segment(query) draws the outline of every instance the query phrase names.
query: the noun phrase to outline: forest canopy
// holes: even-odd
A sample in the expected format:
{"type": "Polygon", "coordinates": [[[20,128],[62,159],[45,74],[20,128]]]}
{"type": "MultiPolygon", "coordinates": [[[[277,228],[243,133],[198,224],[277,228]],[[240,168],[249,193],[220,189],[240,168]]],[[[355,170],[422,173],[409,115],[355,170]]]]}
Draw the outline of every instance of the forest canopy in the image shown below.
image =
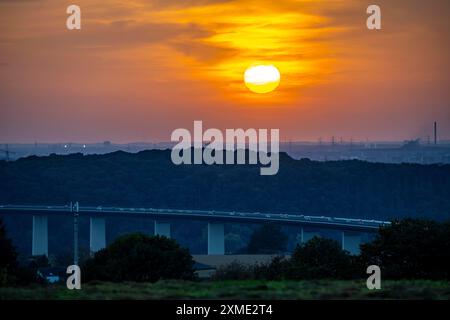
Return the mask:
{"type": "Polygon", "coordinates": [[[59,205],[78,200],[81,205],[200,209],[266,212],[351,217],[377,219],[387,219],[405,217],[423,217],[446,221],[450,216],[450,165],[388,164],[363,162],[354,160],[320,162],[307,159],[295,160],[283,153],[280,157],[280,168],[278,174],[273,176],[260,176],[258,165],[174,165],[170,158],[170,150],[150,150],[137,153],[116,152],[102,155],[52,155],[44,157],[31,156],[10,162],[0,160],[0,204],[32,204],[59,205]]]}

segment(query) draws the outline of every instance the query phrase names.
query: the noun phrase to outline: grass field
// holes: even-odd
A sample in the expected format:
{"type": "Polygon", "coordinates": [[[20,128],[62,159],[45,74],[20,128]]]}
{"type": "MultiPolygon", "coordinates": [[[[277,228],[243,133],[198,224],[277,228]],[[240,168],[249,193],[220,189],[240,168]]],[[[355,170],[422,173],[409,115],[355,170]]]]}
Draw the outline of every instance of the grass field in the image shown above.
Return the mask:
{"type": "Polygon", "coordinates": [[[64,284],[44,286],[36,286],[13,288],[0,288],[0,299],[134,299],[450,299],[450,282],[442,281],[382,281],[382,290],[367,290],[364,280],[358,281],[338,281],[334,280],[306,281],[262,281],[249,280],[245,281],[186,282],[182,281],[160,281],[154,284],[146,283],[122,283],[118,284],[95,282],[82,285],[82,290],[68,290],[64,284]]]}

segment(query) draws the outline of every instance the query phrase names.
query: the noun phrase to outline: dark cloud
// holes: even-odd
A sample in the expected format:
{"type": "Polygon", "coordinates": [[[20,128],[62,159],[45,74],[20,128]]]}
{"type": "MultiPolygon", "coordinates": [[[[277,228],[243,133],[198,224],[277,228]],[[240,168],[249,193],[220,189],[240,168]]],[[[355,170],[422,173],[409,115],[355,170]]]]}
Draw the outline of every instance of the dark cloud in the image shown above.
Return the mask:
{"type": "Polygon", "coordinates": [[[58,34],[52,35],[43,35],[39,37],[11,38],[0,38],[0,43],[7,42],[8,44],[38,46],[41,48],[60,48],[64,49],[69,47],[87,49],[91,48],[98,49],[102,48],[109,49],[129,47],[155,43],[161,43],[176,39],[180,37],[186,40],[203,38],[209,35],[209,32],[194,24],[160,23],[142,23],[131,20],[118,20],[110,23],[98,24],[100,23],[83,25],[81,30],[72,31],[66,30],[58,34]]]}
{"type": "Polygon", "coordinates": [[[151,7],[158,8],[175,8],[177,7],[182,8],[199,6],[203,6],[213,4],[229,2],[236,1],[234,0],[146,0],[145,2],[149,4],[151,7]]]}
{"type": "Polygon", "coordinates": [[[36,3],[40,2],[41,3],[45,1],[46,0],[0,0],[0,5],[3,4],[16,4],[20,5],[20,4],[33,2],[36,3]]]}
{"type": "Polygon", "coordinates": [[[174,42],[170,44],[173,48],[182,53],[204,63],[215,63],[220,61],[231,57],[238,54],[238,50],[233,49],[229,48],[216,46],[204,43],[197,41],[191,41],[187,42],[174,42]]]}

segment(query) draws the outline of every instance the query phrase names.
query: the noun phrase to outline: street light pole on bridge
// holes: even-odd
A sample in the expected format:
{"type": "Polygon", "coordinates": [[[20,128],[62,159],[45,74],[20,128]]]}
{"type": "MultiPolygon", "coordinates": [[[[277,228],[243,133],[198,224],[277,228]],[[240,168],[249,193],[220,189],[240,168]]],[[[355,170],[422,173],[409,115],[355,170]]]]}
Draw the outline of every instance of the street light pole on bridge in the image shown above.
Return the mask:
{"type": "Polygon", "coordinates": [[[74,222],[73,220],[74,226],[74,265],[78,265],[79,256],[78,255],[78,225],[79,207],[79,203],[75,201],[75,204],[70,203],[70,209],[72,213],[73,211],[73,216],[74,222]]]}

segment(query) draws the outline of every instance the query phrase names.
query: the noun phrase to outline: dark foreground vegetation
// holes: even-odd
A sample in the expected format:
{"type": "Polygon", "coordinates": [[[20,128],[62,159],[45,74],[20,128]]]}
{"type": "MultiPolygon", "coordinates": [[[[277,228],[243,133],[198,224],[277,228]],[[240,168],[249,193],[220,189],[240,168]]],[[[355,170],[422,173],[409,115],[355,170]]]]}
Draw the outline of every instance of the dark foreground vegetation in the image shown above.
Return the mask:
{"type": "MultiPolygon", "coordinates": [[[[373,241],[361,246],[361,254],[356,256],[342,250],[339,244],[334,240],[316,237],[296,248],[290,259],[278,255],[268,264],[244,265],[235,263],[219,268],[211,280],[199,280],[194,274],[192,257],[187,250],[181,247],[173,240],[164,237],[133,234],[123,236],[82,263],[82,290],[68,290],[63,282],[51,285],[35,275],[38,265],[46,262],[44,258],[33,260],[34,265],[22,266],[17,262],[15,250],[7,236],[3,225],[0,220],[0,299],[197,299],[386,299],[450,299],[450,224],[423,220],[405,219],[381,229],[373,241]],[[381,290],[368,290],[366,286],[366,267],[372,263],[381,267],[381,290]]],[[[249,245],[255,246],[255,239],[263,237],[278,239],[281,246],[284,241],[279,229],[263,225],[255,234],[249,245]]],[[[275,249],[268,241],[256,247],[261,250],[275,249]]]]}
{"type": "Polygon", "coordinates": [[[280,154],[279,174],[272,176],[260,176],[259,165],[175,165],[171,162],[170,150],[153,150],[135,153],[118,152],[102,155],[53,155],[46,157],[33,156],[12,162],[0,161],[0,204],[28,203],[33,204],[66,204],[72,201],[78,201],[83,205],[198,209],[272,212],[353,217],[358,218],[387,219],[407,217],[421,217],[445,221],[450,218],[450,165],[387,164],[350,161],[317,162],[306,159],[294,160],[285,154],[280,154]]]}
{"type": "Polygon", "coordinates": [[[131,234],[120,237],[106,248],[97,252],[93,258],[86,261],[83,266],[83,280],[87,281],[94,280],[98,280],[120,282],[128,281],[147,282],[155,282],[160,279],[175,279],[190,280],[194,278],[194,272],[193,268],[194,262],[188,250],[179,246],[174,240],[159,236],[152,237],[141,234],[131,234]]]}
{"type": "Polygon", "coordinates": [[[68,290],[64,284],[44,286],[32,286],[17,288],[0,288],[0,299],[119,299],[268,299],[272,300],[279,299],[442,299],[446,300],[450,299],[450,283],[445,281],[416,280],[382,281],[382,290],[368,290],[364,280],[313,280],[291,281],[287,280],[279,281],[247,280],[213,281],[196,281],[162,280],[155,283],[138,283],[134,282],[116,283],[94,282],[82,284],[82,290],[68,290]]]}
{"type": "MultiPolygon", "coordinates": [[[[361,255],[351,255],[346,251],[342,250],[339,243],[331,239],[316,237],[305,243],[296,247],[290,259],[286,259],[281,256],[275,257],[271,263],[256,265],[244,265],[237,263],[233,263],[218,269],[214,277],[218,280],[233,280],[254,279],[277,280],[341,279],[361,279],[367,277],[366,268],[371,265],[376,265],[380,267],[383,279],[423,279],[450,280],[450,223],[441,223],[425,220],[406,219],[399,221],[394,221],[390,227],[381,228],[373,241],[361,245],[361,255]]],[[[271,234],[267,234],[266,238],[271,240],[271,234]]]]}

